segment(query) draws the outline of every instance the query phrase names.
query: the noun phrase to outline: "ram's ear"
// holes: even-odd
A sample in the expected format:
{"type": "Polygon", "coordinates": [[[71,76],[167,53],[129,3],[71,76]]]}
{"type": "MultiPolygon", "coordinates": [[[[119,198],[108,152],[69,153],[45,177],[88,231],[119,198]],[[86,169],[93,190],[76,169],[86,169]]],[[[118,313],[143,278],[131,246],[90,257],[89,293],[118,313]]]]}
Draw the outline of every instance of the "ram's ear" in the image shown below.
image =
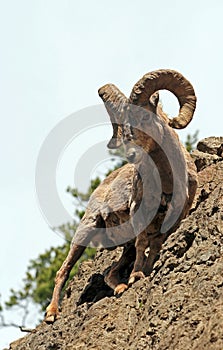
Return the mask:
{"type": "Polygon", "coordinates": [[[154,93],[153,93],[150,98],[149,100],[151,104],[155,107],[157,107],[157,106],[159,102],[159,93],[158,91],[154,93]]]}
{"type": "Polygon", "coordinates": [[[111,139],[107,145],[108,148],[111,149],[116,149],[120,147],[122,143],[122,133],[121,126],[115,123],[112,123],[113,129],[113,135],[111,139]]]}

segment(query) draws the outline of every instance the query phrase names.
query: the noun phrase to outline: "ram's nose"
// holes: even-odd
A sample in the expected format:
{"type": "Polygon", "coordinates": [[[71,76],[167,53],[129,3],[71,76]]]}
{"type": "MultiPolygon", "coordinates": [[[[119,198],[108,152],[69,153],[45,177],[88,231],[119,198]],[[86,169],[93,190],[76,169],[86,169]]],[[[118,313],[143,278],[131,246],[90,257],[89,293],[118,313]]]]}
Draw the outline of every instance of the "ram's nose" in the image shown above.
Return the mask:
{"type": "Polygon", "coordinates": [[[130,150],[132,151],[127,152],[126,157],[129,163],[134,163],[135,158],[136,154],[134,150],[130,150]]]}

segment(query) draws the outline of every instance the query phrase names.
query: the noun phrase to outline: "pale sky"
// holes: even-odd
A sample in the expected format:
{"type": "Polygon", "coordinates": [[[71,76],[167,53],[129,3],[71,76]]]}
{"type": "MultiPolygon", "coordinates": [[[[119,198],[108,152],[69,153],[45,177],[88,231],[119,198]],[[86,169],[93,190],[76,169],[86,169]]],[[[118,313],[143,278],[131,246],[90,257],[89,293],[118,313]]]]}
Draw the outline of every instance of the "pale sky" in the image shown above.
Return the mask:
{"type": "MultiPolygon", "coordinates": [[[[185,1],[173,0],[152,1],[148,0],[114,0],[110,2],[99,0],[92,1],[58,0],[0,0],[0,68],[1,166],[0,179],[1,201],[1,231],[2,243],[0,247],[1,271],[0,293],[4,302],[7,298],[10,288],[20,288],[30,258],[34,259],[46,249],[63,243],[62,239],[50,230],[39,209],[35,192],[35,169],[39,151],[46,137],[56,125],[69,115],[83,108],[101,103],[97,93],[98,88],[109,82],[114,83],[128,96],[134,84],[146,73],[155,69],[168,68],[180,71],[194,86],[198,101],[194,119],[186,130],[178,133],[183,141],[187,134],[199,130],[199,138],[223,135],[222,109],[223,49],[222,45],[223,31],[222,17],[223,13],[223,0],[189,0],[185,1]]],[[[64,197],[68,179],[72,179],[74,158],[67,159],[63,172],[59,171],[59,193],[64,197]]],[[[7,347],[9,342],[24,335],[19,331],[12,329],[0,329],[0,347],[7,347]]],[[[163,97],[164,109],[170,114],[177,112],[177,104],[173,96],[164,94],[163,97]]],[[[17,316],[10,314],[11,319],[17,316]]]]}

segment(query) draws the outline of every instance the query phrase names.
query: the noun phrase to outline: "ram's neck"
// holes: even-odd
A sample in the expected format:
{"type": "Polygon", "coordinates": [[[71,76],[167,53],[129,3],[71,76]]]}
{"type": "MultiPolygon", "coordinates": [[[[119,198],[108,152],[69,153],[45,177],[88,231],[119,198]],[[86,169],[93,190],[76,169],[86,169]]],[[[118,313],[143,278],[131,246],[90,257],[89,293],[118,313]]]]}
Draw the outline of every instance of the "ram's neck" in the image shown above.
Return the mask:
{"type": "Polygon", "coordinates": [[[152,183],[154,187],[160,184],[163,192],[169,194],[173,192],[173,175],[171,167],[168,159],[164,151],[161,147],[157,145],[157,146],[145,159],[139,164],[138,169],[139,172],[145,181],[150,183],[150,188],[152,183]]]}

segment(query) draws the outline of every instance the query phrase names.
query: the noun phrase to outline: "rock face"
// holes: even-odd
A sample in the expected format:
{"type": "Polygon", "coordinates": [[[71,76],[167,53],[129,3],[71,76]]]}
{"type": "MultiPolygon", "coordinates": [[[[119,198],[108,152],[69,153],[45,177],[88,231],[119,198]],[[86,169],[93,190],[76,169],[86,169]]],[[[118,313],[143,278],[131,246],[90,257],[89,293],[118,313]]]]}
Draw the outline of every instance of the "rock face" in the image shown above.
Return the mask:
{"type": "MultiPolygon", "coordinates": [[[[31,333],[25,337],[11,344],[10,349],[23,350],[56,350],[97,349],[118,350],[122,349],[185,350],[223,349],[223,188],[222,184],[223,176],[223,137],[221,138],[209,138],[199,142],[198,147],[193,156],[199,172],[199,186],[193,207],[189,216],[183,220],[179,228],[166,241],[151,275],[144,280],[138,281],[120,297],[115,297],[110,289],[104,282],[103,276],[118,258],[121,252],[120,247],[113,252],[99,251],[93,261],[83,263],[78,273],[68,286],[63,299],[61,317],[53,325],[41,324],[31,333]]],[[[129,271],[123,271],[123,278],[127,278],[129,271]]]]}

